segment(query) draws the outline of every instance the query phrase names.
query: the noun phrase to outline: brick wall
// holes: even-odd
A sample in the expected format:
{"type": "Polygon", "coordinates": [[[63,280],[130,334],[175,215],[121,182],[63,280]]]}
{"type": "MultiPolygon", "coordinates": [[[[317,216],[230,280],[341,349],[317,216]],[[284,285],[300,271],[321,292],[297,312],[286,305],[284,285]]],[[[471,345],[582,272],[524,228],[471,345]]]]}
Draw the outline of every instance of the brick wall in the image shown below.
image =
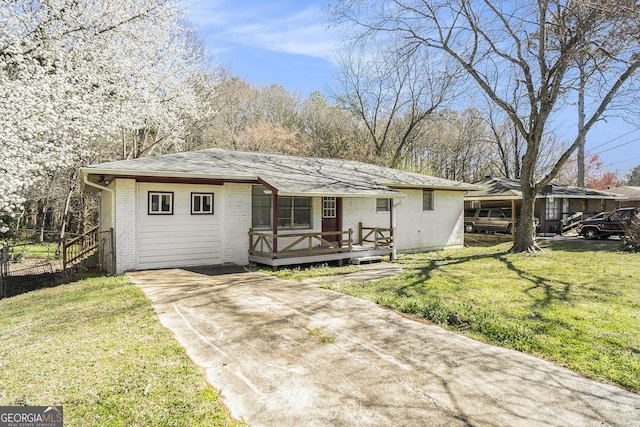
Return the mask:
{"type": "Polygon", "coordinates": [[[428,250],[435,250],[462,246],[464,242],[463,193],[459,191],[434,191],[434,211],[423,211],[422,190],[402,190],[407,195],[397,207],[395,240],[397,250],[401,252],[416,252],[428,250]]]}
{"type": "Polygon", "coordinates": [[[115,218],[115,233],[116,265],[116,274],[122,274],[123,272],[136,269],[137,265],[137,245],[136,238],[137,234],[136,225],[136,181],[133,179],[124,179],[120,178],[115,180],[115,195],[116,199],[115,218]]]}
{"type": "Polygon", "coordinates": [[[223,219],[223,259],[225,263],[231,263],[245,265],[248,263],[248,251],[249,243],[248,232],[251,227],[251,185],[247,184],[226,183],[224,186],[223,219]]]}

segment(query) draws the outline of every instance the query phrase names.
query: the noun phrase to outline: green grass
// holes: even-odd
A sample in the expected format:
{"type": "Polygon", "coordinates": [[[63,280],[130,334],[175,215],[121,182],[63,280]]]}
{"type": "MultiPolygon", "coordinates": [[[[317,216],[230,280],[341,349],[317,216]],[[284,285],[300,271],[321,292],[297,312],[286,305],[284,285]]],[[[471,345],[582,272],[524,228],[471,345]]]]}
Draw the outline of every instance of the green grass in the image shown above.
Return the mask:
{"type": "Polygon", "coordinates": [[[0,334],[3,343],[0,347],[0,404],[5,405],[63,405],[65,426],[121,426],[126,425],[191,426],[238,425],[221,406],[218,395],[168,331],[160,323],[142,292],[123,277],[112,278],[96,277],[74,283],[29,293],[0,301],[0,334]]]}
{"type": "Polygon", "coordinates": [[[33,244],[20,244],[10,247],[11,251],[10,255],[14,258],[34,259],[53,259],[60,257],[55,255],[58,247],[58,243],[42,243],[40,244],[37,243],[33,244]]]}
{"type": "Polygon", "coordinates": [[[332,344],[336,342],[336,338],[332,336],[324,336],[321,328],[305,328],[309,334],[310,335],[316,337],[320,342],[332,344]]]}
{"type": "Polygon", "coordinates": [[[361,271],[361,268],[355,265],[346,265],[342,267],[334,267],[327,264],[320,264],[316,265],[299,266],[290,268],[285,268],[281,267],[274,271],[269,267],[260,267],[260,271],[283,279],[300,281],[313,278],[329,276],[338,276],[361,271]]]}
{"type": "Polygon", "coordinates": [[[619,251],[620,246],[612,242],[578,242],[574,244],[548,243],[545,252],[534,255],[509,253],[510,243],[489,247],[478,247],[403,256],[397,261],[405,271],[401,276],[367,283],[328,284],[327,287],[414,315],[481,340],[528,353],[557,363],[589,377],[606,380],[640,392],[640,254],[632,254],[619,251]]]}

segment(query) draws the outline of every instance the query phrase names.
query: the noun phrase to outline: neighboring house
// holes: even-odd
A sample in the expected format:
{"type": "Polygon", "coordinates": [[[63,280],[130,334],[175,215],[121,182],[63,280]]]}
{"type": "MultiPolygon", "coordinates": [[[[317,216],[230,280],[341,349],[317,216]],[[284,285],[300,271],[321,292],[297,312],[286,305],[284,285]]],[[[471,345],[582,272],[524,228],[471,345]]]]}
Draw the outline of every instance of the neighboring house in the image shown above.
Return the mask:
{"type": "Polygon", "coordinates": [[[620,200],[620,207],[633,207],[640,208],[640,186],[622,186],[609,189],[610,192],[624,196],[628,198],[625,200],[620,200]]]}
{"type": "MultiPolygon", "coordinates": [[[[549,184],[536,196],[535,209],[535,215],[540,221],[540,231],[544,233],[561,233],[567,230],[579,220],[604,211],[614,211],[621,200],[625,200],[626,196],[619,195],[612,192],[607,192],[572,186],[549,184]]],[[[522,194],[520,188],[520,181],[506,178],[486,178],[474,184],[485,188],[484,190],[472,191],[465,194],[465,209],[477,208],[502,207],[512,208],[518,217],[522,204],[522,194]]]]}
{"type": "Polygon", "coordinates": [[[105,268],[116,273],[132,270],[232,263],[242,265],[255,262],[274,266],[333,260],[345,260],[383,254],[393,255],[394,251],[409,252],[458,247],[463,245],[463,196],[465,191],[480,189],[474,185],[347,160],[309,158],[275,154],[211,149],[91,165],[81,169],[85,191],[101,191],[99,224],[102,231],[111,231],[114,256],[105,259],[105,268]]]}

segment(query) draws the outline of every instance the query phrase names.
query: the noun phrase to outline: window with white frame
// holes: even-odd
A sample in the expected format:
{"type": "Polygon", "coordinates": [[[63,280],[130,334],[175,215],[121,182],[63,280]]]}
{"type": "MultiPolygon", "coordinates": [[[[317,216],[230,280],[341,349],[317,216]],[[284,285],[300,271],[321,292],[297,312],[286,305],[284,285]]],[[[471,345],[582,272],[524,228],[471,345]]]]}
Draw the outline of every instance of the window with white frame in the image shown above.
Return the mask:
{"type": "Polygon", "coordinates": [[[191,215],[206,214],[214,214],[214,193],[191,193],[191,215]]]}
{"type": "Polygon", "coordinates": [[[148,192],[148,215],[173,215],[173,192],[148,192]]]}
{"type": "Polygon", "coordinates": [[[390,211],[390,199],[386,198],[379,198],[377,199],[376,200],[376,212],[386,212],[390,211]]]}
{"type": "Polygon", "coordinates": [[[336,202],[336,198],[334,197],[323,197],[323,212],[322,216],[325,218],[335,218],[337,213],[336,202]]]}
{"type": "Polygon", "coordinates": [[[423,211],[433,211],[434,209],[434,194],[433,190],[423,190],[423,211]]]}
{"type": "Polygon", "coordinates": [[[556,220],[560,219],[561,207],[562,199],[552,198],[548,198],[546,201],[546,220],[556,220]]]}

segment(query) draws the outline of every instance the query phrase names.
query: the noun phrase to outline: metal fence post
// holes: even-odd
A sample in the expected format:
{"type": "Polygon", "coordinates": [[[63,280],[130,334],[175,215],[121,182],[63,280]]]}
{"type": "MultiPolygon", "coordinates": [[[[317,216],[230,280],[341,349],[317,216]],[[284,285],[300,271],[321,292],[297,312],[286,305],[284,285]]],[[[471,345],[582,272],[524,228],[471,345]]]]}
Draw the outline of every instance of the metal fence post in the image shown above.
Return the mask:
{"type": "Polygon", "coordinates": [[[110,274],[114,276],[116,275],[117,267],[116,263],[117,261],[116,247],[115,240],[114,229],[110,227],[110,245],[112,261],[111,270],[110,274]]]}
{"type": "Polygon", "coordinates": [[[7,290],[6,289],[6,275],[8,275],[8,262],[9,258],[8,251],[8,246],[6,242],[1,242],[0,267],[0,299],[6,297],[7,290]]]}

